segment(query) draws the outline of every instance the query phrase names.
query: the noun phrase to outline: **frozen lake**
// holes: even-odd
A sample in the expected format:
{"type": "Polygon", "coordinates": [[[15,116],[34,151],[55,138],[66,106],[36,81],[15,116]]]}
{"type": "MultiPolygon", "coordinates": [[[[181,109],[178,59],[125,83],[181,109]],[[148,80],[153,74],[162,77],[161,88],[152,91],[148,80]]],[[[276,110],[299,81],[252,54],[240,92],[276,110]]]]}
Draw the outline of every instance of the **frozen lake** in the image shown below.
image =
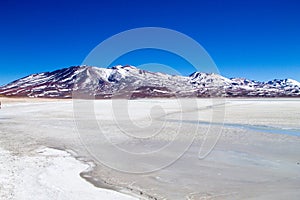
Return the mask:
{"type": "MultiPolygon", "coordinates": [[[[17,158],[36,156],[36,150],[45,147],[66,150],[83,163],[89,163],[94,170],[82,172],[81,176],[97,187],[106,188],[128,194],[133,194],[146,199],[278,199],[299,199],[300,193],[300,99],[191,99],[149,99],[125,101],[121,100],[76,101],[68,100],[8,99],[1,99],[2,105],[0,112],[0,147],[17,158]]],[[[2,185],[0,170],[0,189],[6,188],[2,185]]]]}

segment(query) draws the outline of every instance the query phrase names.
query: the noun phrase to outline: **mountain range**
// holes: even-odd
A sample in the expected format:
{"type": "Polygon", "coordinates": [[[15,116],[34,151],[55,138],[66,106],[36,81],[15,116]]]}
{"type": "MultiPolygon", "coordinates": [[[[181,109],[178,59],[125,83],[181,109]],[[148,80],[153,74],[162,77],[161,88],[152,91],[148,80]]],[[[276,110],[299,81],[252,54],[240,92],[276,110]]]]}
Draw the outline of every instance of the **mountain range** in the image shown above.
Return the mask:
{"type": "Polygon", "coordinates": [[[113,98],[126,98],[130,99],[141,98],[150,98],[159,97],[163,98],[172,97],[300,97],[300,82],[290,79],[276,79],[266,82],[255,81],[242,78],[226,78],[218,74],[210,73],[195,72],[189,76],[184,76],[170,75],[158,72],[152,72],[139,69],[133,66],[117,66],[110,68],[102,68],[87,66],[74,66],[50,72],[38,73],[22,78],[0,87],[0,95],[8,97],[33,97],[56,98],[72,98],[72,91],[81,91],[94,96],[98,99],[113,98]]]}

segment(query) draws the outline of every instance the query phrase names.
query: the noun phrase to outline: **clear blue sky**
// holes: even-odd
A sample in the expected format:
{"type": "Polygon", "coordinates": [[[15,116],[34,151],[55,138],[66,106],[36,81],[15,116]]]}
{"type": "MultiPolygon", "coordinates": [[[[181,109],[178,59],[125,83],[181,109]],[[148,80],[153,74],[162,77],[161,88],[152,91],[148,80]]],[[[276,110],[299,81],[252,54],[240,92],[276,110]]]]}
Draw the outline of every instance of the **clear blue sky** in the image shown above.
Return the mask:
{"type": "MultiPolygon", "coordinates": [[[[268,1],[244,0],[208,0],[204,1],[198,0],[153,0],[149,1],[135,0],[93,0],[78,1],[74,0],[51,0],[35,1],[29,0],[23,1],[10,0],[0,2],[0,22],[1,26],[0,39],[0,58],[1,64],[0,85],[29,74],[38,72],[49,71],[64,67],[81,64],[86,55],[97,45],[108,37],[125,30],[140,27],[150,26],[170,28],[184,33],[198,41],[205,48],[215,61],[222,75],[229,77],[245,77],[258,80],[266,80],[276,78],[294,78],[300,82],[300,1],[294,0],[272,0],[268,1]]],[[[187,69],[180,69],[187,74],[193,73],[187,69]]],[[[132,60],[129,64],[134,65],[136,61],[132,60]]]]}

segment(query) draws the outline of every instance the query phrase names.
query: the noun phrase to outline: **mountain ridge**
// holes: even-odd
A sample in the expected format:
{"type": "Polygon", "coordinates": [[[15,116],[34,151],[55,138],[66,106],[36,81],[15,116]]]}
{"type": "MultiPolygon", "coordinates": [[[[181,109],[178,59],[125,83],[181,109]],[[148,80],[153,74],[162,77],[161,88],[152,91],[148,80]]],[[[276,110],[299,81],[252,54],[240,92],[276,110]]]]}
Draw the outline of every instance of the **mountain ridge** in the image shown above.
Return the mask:
{"type": "Polygon", "coordinates": [[[56,98],[72,98],[72,92],[80,91],[88,93],[99,99],[113,98],[113,97],[133,99],[138,98],[149,98],[160,97],[164,98],[177,97],[300,97],[300,83],[292,79],[275,79],[270,81],[264,82],[257,81],[244,78],[227,78],[215,73],[211,73],[195,72],[188,76],[171,75],[158,72],[152,72],[140,69],[133,66],[123,66],[119,65],[111,68],[102,68],[84,65],[60,69],[50,72],[44,72],[29,75],[19,79],[0,87],[0,95],[8,97],[33,97],[56,98]]]}

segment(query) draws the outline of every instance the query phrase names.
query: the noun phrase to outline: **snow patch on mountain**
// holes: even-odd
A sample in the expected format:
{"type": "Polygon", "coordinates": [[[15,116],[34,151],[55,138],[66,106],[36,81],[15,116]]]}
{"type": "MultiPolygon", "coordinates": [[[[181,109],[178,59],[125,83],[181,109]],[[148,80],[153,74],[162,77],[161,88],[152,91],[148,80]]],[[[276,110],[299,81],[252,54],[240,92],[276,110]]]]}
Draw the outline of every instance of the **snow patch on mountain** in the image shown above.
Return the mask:
{"type": "Polygon", "coordinates": [[[0,88],[0,95],[5,96],[34,97],[61,98],[72,98],[72,91],[84,91],[98,98],[110,98],[116,96],[122,98],[168,97],[262,97],[300,97],[300,83],[292,79],[276,79],[266,82],[255,81],[243,78],[233,78],[229,79],[218,74],[210,73],[195,72],[189,76],[184,76],[170,75],[157,72],[156,73],[139,69],[133,66],[123,66],[119,65],[111,68],[102,68],[87,66],[76,66],[62,69],[51,72],[46,72],[30,75],[12,82],[0,88]]]}

